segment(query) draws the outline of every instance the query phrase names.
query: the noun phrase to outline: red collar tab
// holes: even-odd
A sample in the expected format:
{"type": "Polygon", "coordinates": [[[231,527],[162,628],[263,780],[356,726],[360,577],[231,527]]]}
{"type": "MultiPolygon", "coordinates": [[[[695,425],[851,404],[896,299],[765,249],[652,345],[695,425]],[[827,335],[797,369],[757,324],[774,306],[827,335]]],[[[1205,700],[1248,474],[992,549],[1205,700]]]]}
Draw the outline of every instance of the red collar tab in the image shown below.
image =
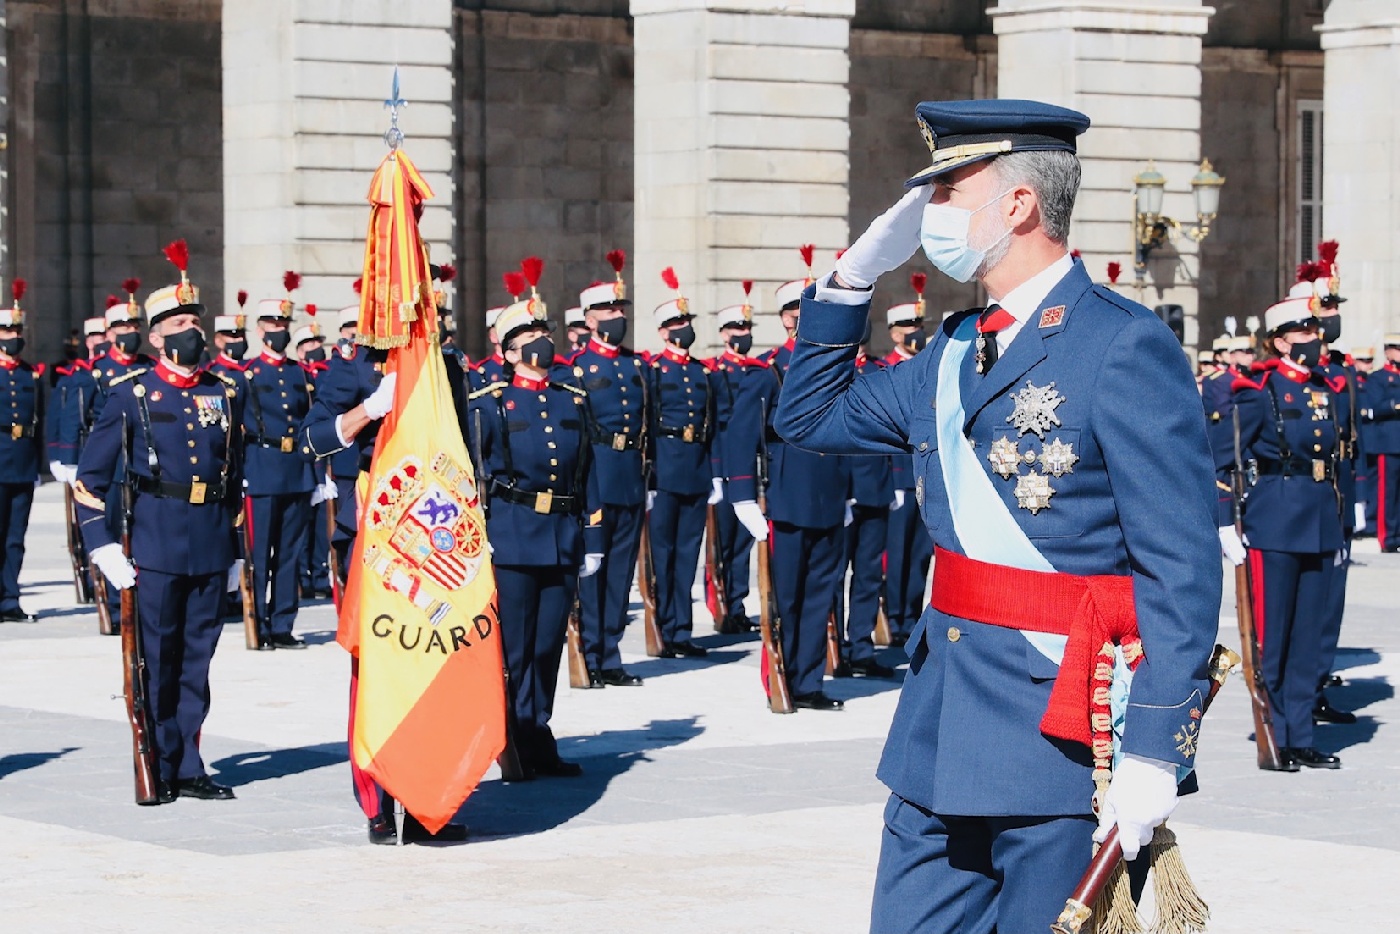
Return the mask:
{"type": "Polygon", "coordinates": [[[680,364],[685,364],[692,361],[692,357],[688,354],[681,355],[668,345],[662,352],[660,356],[669,361],[680,364]]]}
{"type": "Polygon", "coordinates": [[[855,362],[856,367],[861,368],[865,366],[869,359],[868,355],[863,351],[858,351],[855,362]]]}
{"type": "Polygon", "coordinates": [[[288,357],[282,356],[274,356],[268,351],[264,350],[260,355],[259,359],[270,365],[276,366],[280,366],[287,362],[288,357]]]}
{"type": "Polygon", "coordinates": [[[196,372],[188,376],[179,373],[170,368],[165,360],[161,359],[157,364],[155,370],[157,376],[170,385],[177,388],[186,389],[196,386],[199,381],[199,373],[196,372]]]}
{"type": "Polygon", "coordinates": [[[620,347],[613,347],[601,341],[596,336],[590,338],[588,349],[606,358],[611,359],[618,358],[620,351],[620,347]]]}
{"type": "Polygon", "coordinates": [[[228,368],[239,370],[243,370],[243,364],[239,361],[235,360],[224,352],[221,351],[215,362],[228,368]]]}
{"type": "Polygon", "coordinates": [[[1287,359],[1280,359],[1277,370],[1280,375],[1296,383],[1302,384],[1309,381],[1311,374],[1311,370],[1300,366],[1287,359]]]}
{"type": "Polygon", "coordinates": [[[789,337],[783,346],[783,348],[791,352],[795,350],[795,337],[789,337]]]}
{"type": "Polygon", "coordinates": [[[108,356],[115,362],[124,366],[133,364],[136,359],[135,355],[128,356],[124,354],[114,346],[108,350],[108,356]]]}
{"type": "Polygon", "coordinates": [[[19,358],[13,358],[8,360],[0,360],[0,367],[5,370],[12,371],[18,368],[20,364],[19,358]]]}
{"type": "Polygon", "coordinates": [[[511,385],[516,388],[525,389],[531,391],[541,391],[548,386],[548,378],[537,379],[533,379],[517,371],[513,377],[511,385]]]}

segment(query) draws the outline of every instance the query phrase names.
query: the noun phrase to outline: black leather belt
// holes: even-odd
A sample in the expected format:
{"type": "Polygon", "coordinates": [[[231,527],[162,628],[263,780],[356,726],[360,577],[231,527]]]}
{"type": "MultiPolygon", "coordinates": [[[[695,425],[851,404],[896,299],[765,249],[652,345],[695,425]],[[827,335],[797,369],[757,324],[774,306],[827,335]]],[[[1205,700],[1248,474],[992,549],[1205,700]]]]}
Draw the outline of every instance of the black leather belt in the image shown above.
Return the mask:
{"type": "Polygon", "coordinates": [[[642,449],[642,439],[641,434],[629,435],[621,432],[613,433],[594,431],[591,440],[594,444],[605,446],[615,451],[638,450],[642,449]]]}
{"type": "Polygon", "coordinates": [[[534,492],[522,490],[491,478],[491,496],[515,504],[530,506],[537,514],[577,514],[582,511],[583,503],[581,497],[564,495],[551,492],[534,492]]]}
{"type": "Polygon", "coordinates": [[[35,437],[35,430],[33,424],[29,425],[8,425],[0,426],[0,434],[7,435],[12,439],[31,438],[35,437]]]}
{"type": "Polygon", "coordinates": [[[658,435],[663,437],[676,438],[685,443],[703,443],[709,439],[702,426],[687,426],[683,428],[660,426],[656,429],[658,435]]]}
{"type": "Polygon", "coordinates": [[[136,475],[133,479],[133,486],[137,492],[164,498],[178,499],[196,505],[221,502],[225,497],[227,492],[223,481],[183,483],[156,480],[145,475],[136,475]]]}
{"type": "Polygon", "coordinates": [[[264,447],[278,450],[284,453],[294,453],[296,448],[296,439],[294,435],[277,438],[251,434],[246,437],[249,443],[264,447]]]}
{"type": "Polygon", "coordinates": [[[1308,477],[1317,482],[1333,479],[1335,475],[1335,462],[1331,457],[1324,459],[1309,459],[1294,457],[1286,461],[1263,459],[1257,460],[1257,474],[1262,475],[1272,475],[1308,477]]]}

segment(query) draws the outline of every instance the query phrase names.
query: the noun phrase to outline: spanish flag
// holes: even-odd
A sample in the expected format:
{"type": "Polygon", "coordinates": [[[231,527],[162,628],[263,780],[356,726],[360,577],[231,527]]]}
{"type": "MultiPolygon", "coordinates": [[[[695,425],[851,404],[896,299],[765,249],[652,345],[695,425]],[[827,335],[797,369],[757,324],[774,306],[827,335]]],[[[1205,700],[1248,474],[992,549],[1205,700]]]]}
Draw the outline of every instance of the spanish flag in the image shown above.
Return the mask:
{"type": "Polygon", "coordinates": [[[339,618],[338,642],[358,658],[358,686],[352,709],[351,754],[354,762],[434,833],[449,821],[506,745],[506,703],[495,585],[486,542],[484,516],[453,405],[440,347],[427,255],[416,225],[424,201],[433,194],[406,155],[399,150],[384,158],[368,193],[372,207],[361,292],[360,341],[389,349],[386,373],[397,373],[393,408],[381,425],[368,478],[361,477],[357,536],[339,618]]]}

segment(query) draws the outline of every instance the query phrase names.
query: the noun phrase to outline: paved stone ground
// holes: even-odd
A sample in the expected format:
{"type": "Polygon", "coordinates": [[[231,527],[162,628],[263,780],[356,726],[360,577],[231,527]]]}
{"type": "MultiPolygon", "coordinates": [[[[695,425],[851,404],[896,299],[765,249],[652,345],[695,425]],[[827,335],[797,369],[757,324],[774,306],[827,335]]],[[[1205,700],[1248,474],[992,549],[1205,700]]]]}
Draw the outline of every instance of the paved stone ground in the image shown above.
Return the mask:
{"type": "MultiPolygon", "coordinates": [[[[40,621],[0,627],[0,932],[304,931],[315,925],[343,931],[736,931],[847,932],[865,930],[884,792],[872,775],[898,692],[895,682],[829,682],[829,691],[848,700],[845,712],[770,716],[761,702],[755,639],[700,635],[714,651],[706,662],[645,660],[636,631],[623,647],[630,668],[648,679],[645,688],[560,692],[556,725],[564,755],[585,764],[584,779],[505,786],[491,773],[462,810],[474,840],[460,847],[370,847],[349,788],[344,731],[347,656],[330,640],[334,616],[324,603],[304,610],[297,629],[315,645],[304,653],[245,652],[239,627],[230,625],[213,669],[214,705],[202,742],[210,768],[239,792],[237,802],[180,801],[160,809],[134,807],[116,640],[98,636],[93,613],[73,607],[57,486],[39,493],[25,562],[26,605],[40,621]]],[[[1332,700],[1363,715],[1356,727],[1321,727],[1321,746],[1344,757],[1344,770],[1281,775],[1257,772],[1245,691],[1233,680],[1210,715],[1200,756],[1203,792],[1183,802],[1173,820],[1198,882],[1214,908],[1213,932],[1394,931],[1400,866],[1400,749],[1389,727],[1400,709],[1393,689],[1400,672],[1395,622],[1400,559],[1360,545],[1339,663],[1349,683],[1332,700]]],[[[1233,596],[1226,592],[1220,639],[1234,646],[1233,596]]]]}

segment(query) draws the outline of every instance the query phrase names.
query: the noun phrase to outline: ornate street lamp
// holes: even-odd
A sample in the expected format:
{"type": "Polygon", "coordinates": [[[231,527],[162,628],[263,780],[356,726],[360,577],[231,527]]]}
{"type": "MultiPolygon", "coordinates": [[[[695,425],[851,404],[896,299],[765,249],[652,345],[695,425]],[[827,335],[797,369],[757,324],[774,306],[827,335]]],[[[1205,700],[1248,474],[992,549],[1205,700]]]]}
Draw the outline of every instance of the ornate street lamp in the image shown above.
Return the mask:
{"type": "Polygon", "coordinates": [[[1135,211],[1134,228],[1135,252],[1135,275],[1140,281],[1145,277],[1146,261],[1153,250],[1184,235],[1199,243],[1209,235],[1211,225],[1218,215],[1221,188],[1226,180],[1212,169],[1210,162],[1205,159],[1191,182],[1197,217],[1195,224],[1187,225],[1161,214],[1166,180],[1152,162],[1134,178],[1135,211]]]}

